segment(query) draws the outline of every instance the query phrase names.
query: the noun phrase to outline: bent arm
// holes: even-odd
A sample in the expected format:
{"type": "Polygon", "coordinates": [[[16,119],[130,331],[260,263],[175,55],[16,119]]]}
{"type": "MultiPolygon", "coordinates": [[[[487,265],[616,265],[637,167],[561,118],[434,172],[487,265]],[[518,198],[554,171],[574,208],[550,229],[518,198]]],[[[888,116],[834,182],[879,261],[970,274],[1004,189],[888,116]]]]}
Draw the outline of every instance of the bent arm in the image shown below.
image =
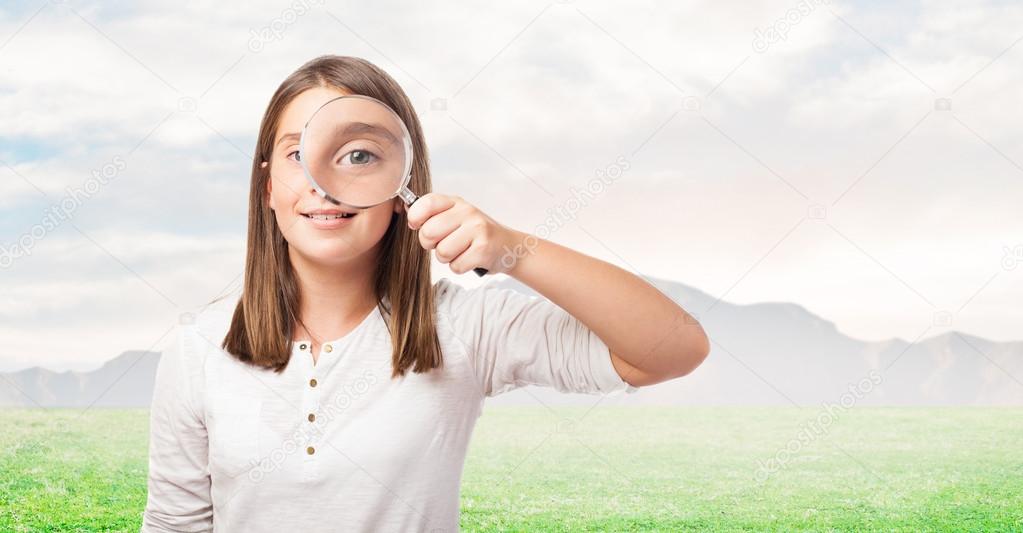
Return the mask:
{"type": "Polygon", "coordinates": [[[565,247],[512,229],[519,242],[535,242],[531,252],[518,258],[508,274],[530,287],[567,311],[596,333],[610,349],[613,365],[623,380],[634,386],[650,385],[686,375],[702,363],[709,353],[709,341],[701,325],[693,316],[642,278],[611,264],[565,247]]]}

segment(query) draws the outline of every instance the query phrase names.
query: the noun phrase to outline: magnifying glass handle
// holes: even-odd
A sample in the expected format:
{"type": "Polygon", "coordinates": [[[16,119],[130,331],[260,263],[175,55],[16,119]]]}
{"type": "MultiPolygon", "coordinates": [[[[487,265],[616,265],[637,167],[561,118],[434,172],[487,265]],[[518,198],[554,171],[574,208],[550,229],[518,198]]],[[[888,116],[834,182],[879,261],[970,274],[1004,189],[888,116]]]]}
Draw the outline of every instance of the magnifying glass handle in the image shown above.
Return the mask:
{"type": "MultiPolygon", "coordinates": [[[[412,206],[419,198],[416,194],[404,187],[399,191],[399,195],[406,204],[407,208],[412,206]]],[[[477,267],[472,270],[480,277],[482,277],[489,273],[487,269],[481,267],[477,267]]]]}

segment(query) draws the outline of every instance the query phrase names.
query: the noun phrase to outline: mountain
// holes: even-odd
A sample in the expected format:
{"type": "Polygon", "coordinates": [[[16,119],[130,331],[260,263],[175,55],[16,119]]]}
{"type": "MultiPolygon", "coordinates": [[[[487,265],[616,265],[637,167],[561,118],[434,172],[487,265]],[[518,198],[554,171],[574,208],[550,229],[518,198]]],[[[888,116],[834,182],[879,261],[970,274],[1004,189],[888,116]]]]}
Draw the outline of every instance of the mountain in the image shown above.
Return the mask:
{"type": "MultiPolygon", "coordinates": [[[[814,406],[852,401],[857,405],[1023,405],[1023,342],[996,342],[954,331],[912,341],[893,339],[881,342],[866,342],[843,335],[834,324],[793,303],[771,302],[741,305],[720,301],[701,291],[676,282],[647,278],[656,287],[697,317],[712,340],[712,351],[706,362],[687,377],[640,389],[636,394],[610,397],[603,402],[626,404],[738,404],[814,406]]],[[[131,351],[124,353],[91,372],[55,372],[40,368],[0,374],[0,406],[79,407],[148,406],[159,353],[131,351]]],[[[493,403],[592,404],[594,398],[530,386],[489,399],[493,403]]],[[[535,292],[510,277],[494,284],[536,296],[535,292]]]]}
{"type": "MultiPolygon", "coordinates": [[[[703,292],[679,283],[647,277],[651,283],[698,319],[713,343],[709,358],[689,376],[641,389],[636,394],[606,399],[612,403],[780,405],[816,406],[855,399],[856,405],[1023,405],[1023,342],[996,342],[959,332],[948,332],[910,342],[898,339],[870,343],[841,334],[834,324],[793,303],[773,302],[740,305],[718,300],[703,292]],[[867,393],[849,392],[850,385],[863,388],[867,393]]],[[[496,397],[494,402],[565,403],[564,395],[545,389],[533,388],[496,397]]],[[[498,282],[499,286],[535,295],[534,291],[511,277],[498,282]]],[[[583,396],[570,403],[593,403],[583,396]]]]}
{"type": "Polygon", "coordinates": [[[110,407],[149,406],[155,375],[160,353],[145,351],[126,351],[95,370],[84,372],[69,371],[55,372],[42,368],[36,367],[14,372],[0,374],[0,405],[31,407],[110,407]]]}

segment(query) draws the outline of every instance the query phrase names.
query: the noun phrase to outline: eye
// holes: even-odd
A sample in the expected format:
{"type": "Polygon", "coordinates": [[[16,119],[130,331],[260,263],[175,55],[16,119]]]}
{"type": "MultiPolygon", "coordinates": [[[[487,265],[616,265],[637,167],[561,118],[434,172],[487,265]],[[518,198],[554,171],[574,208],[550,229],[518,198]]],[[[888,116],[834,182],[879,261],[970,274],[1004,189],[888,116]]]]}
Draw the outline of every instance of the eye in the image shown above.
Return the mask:
{"type": "Polygon", "coordinates": [[[358,149],[350,152],[342,158],[342,162],[348,161],[349,163],[357,165],[365,165],[375,160],[377,156],[371,152],[366,150],[358,149]]]}
{"type": "Polygon", "coordinates": [[[300,152],[298,150],[294,150],[294,151],[289,152],[286,157],[291,160],[293,155],[294,156],[293,160],[297,162],[301,162],[300,152]]]}

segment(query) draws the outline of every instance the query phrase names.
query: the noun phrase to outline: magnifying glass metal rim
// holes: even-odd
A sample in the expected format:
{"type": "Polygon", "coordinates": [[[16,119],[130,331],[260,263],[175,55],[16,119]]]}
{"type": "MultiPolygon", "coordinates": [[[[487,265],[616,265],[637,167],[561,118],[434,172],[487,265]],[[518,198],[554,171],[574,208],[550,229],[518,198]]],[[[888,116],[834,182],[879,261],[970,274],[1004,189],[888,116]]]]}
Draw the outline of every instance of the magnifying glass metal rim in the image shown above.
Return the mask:
{"type": "Polygon", "coordinates": [[[417,200],[418,196],[406,187],[411,179],[412,168],[414,163],[414,154],[411,143],[411,136],[403,120],[385,103],[375,98],[364,95],[353,94],[339,96],[331,99],[319,106],[305,123],[301,131],[299,147],[300,163],[307,180],[322,197],[335,204],[350,207],[354,209],[364,209],[376,206],[398,196],[409,206],[417,200]],[[377,203],[369,205],[357,205],[344,202],[334,197],[325,190],[321,186],[312,175],[307,164],[307,158],[305,157],[307,132],[310,123],[323,108],[336,101],[348,98],[357,98],[367,100],[379,104],[391,114],[400,126],[404,135],[403,139],[409,142],[403,142],[407,169],[397,189],[386,198],[377,203]]]}

